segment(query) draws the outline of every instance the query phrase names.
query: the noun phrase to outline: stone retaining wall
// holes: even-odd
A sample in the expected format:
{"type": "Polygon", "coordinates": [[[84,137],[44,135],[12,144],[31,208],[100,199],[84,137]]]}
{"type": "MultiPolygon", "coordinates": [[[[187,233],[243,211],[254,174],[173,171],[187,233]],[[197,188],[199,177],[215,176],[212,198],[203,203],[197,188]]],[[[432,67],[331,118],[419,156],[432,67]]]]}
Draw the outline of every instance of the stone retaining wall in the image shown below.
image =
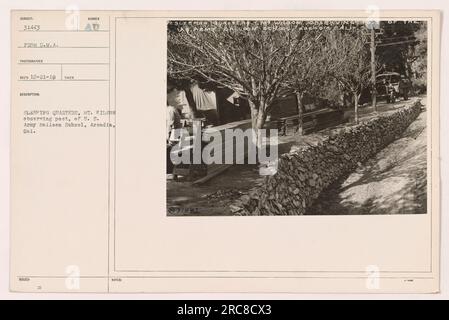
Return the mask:
{"type": "Polygon", "coordinates": [[[280,156],[277,173],[264,179],[263,183],[253,188],[248,194],[241,197],[230,207],[238,215],[303,215],[307,209],[323,190],[343,175],[353,172],[360,164],[373,156],[383,148],[397,138],[417,117],[421,111],[421,105],[419,101],[398,109],[360,123],[360,124],[334,129],[317,144],[294,148],[290,152],[280,156]]]}

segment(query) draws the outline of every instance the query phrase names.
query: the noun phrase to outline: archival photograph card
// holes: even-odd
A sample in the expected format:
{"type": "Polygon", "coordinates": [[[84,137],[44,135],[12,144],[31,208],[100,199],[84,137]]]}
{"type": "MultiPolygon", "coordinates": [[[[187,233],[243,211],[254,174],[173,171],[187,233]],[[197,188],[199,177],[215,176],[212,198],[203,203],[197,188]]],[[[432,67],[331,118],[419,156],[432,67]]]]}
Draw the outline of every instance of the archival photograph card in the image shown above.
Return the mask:
{"type": "Polygon", "coordinates": [[[439,91],[440,15],[438,11],[184,11],[71,11],[11,10],[11,292],[147,292],[434,293],[439,291],[439,91]]]}

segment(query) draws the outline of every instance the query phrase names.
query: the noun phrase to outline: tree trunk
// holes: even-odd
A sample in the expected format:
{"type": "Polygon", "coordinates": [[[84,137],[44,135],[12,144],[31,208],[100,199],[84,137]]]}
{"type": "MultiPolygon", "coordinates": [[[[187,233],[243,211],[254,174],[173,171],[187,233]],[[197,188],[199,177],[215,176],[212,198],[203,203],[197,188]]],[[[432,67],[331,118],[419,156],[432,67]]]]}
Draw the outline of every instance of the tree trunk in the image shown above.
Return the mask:
{"type": "Polygon", "coordinates": [[[265,124],[266,118],[266,107],[261,104],[257,105],[253,102],[249,101],[249,104],[251,111],[252,128],[255,129],[262,129],[265,124]]]}
{"type": "MultiPolygon", "coordinates": [[[[260,144],[259,138],[261,129],[264,127],[267,114],[266,115],[266,110],[265,106],[261,103],[258,105],[251,101],[249,101],[248,100],[251,111],[251,117],[253,133],[253,143],[256,147],[256,152],[258,153],[259,152],[260,144]]],[[[258,156],[257,157],[257,161],[259,161],[258,156]]]]}
{"type": "Polygon", "coordinates": [[[264,127],[266,119],[267,114],[266,113],[262,108],[260,108],[257,117],[256,125],[255,129],[262,129],[264,127]]]}
{"type": "Polygon", "coordinates": [[[297,92],[296,95],[296,99],[298,110],[298,126],[297,135],[303,135],[303,115],[305,110],[304,109],[303,98],[304,100],[304,93],[302,92],[297,92]]]}
{"type": "Polygon", "coordinates": [[[258,108],[256,108],[255,104],[251,102],[249,102],[251,114],[251,118],[252,128],[255,129],[257,124],[258,112],[258,108]]]}
{"type": "Polygon", "coordinates": [[[354,100],[354,121],[357,125],[359,119],[358,118],[358,108],[359,94],[358,96],[357,92],[353,92],[354,100]]]}
{"type": "Polygon", "coordinates": [[[371,29],[370,49],[371,53],[371,76],[372,96],[372,105],[375,112],[377,112],[377,104],[376,83],[376,64],[375,53],[376,49],[375,38],[375,33],[374,26],[372,26],[371,29]]]}

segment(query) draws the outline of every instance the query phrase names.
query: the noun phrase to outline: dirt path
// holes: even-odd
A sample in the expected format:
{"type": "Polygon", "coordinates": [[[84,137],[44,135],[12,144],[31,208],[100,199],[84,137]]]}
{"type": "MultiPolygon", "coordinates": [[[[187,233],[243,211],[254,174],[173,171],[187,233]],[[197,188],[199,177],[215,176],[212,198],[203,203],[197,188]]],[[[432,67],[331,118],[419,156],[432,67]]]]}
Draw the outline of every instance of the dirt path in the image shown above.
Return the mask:
{"type": "MultiPolygon", "coordinates": [[[[167,207],[169,216],[189,216],[234,215],[229,206],[237,199],[247,192],[258,183],[262,182],[263,176],[259,175],[259,170],[257,165],[239,164],[231,167],[216,177],[203,184],[193,186],[191,182],[167,181],[166,187],[167,193],[167,207]]],[[[279,137],[278,152],[281,154],[289,152],[291,147],[298,144],[297,137],[293,135],[279,137]]],[[[311,135],[303,138],[309,142],[315,141],[317,139],[311,135]]]]}
{"type": "MultiPolygon", "coordinates": [[[[324,191],[309,210],[307,214],[320,215],[382,214],[410,214],[425,213],[427,200],[426,147],[427,134],[426,129],[426,112],[424,111],[419,116],[406,130],[399,139],[391,143],[374,157],[363,164],[353,173],[337,182],[324,191]]],[[[425,99],[421,102],[425,104],[425,99]]]]}
{"type": "Polygon", "coordinates": [[[219,176],[201,185],[193,185],[189,182],[179,182],[167,181],[167,201],[168,215],[173,216],[178,216],[193,215],[197,216],[206,215],[234,215],[228,205],[253,186],[258,181],[262,179],[258,172],[258,167],[255,165],[236,165],[231,167],[219,176]]]}
{"type": "MultiPolygon", "coordinates": [[[[394,142],[378,154],[375,158],[368,161],[354,173],[325,190],[313,208],[309,209],[309,214],[347,214],[412,213],[425,211],[426,197],[426,173],[425,169],[426,161],[425,155],[426,149],[425,113],[422,113],[419,117],[407,130],[400,139],[394,142]]],[[[233,215],[229,205],[263,179],[259,174],[257,165],[234,165],[223,173],[202,185],[193,185],[189,182],[183,182],[167,181],[167,201],[168,215],[173,216],[233,215]]],[[[299,142],[295,135],[279,137],[279,154],[289,152],[291,147],[306,144],[312,144],[326,136],[327,129],[323,131],[302,137],[299,142]]],[[[380,104],[379,112],[389,112],[401,107],[400,102],[394,105],[380,104]]],[[[361,120],[376,116],[369,107],[362,110],[360,116],[361,120]]]]}

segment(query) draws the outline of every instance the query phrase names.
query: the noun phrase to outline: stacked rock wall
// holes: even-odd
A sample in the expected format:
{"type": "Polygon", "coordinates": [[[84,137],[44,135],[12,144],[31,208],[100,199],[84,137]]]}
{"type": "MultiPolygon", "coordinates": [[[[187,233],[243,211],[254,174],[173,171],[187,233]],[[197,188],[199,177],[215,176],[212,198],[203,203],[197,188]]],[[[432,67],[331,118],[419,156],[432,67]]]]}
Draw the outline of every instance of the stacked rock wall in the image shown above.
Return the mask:
{"type": "Polygon", "coordinates": [[[294,149],[287,153],[280,156],[276,174],[266,177],[263,183],[250,190],[249,194],[241,197],[231,206],[238,215],[303,215],[306,210],[320,194],[323,190],[342,176],[354,171],[356,167],[374,155],[387,145],[396,139],[417,117],[421,111],[421,105],[419,101],[396,110],[355,125],[334,129],[317,144],[294,149]]]}

